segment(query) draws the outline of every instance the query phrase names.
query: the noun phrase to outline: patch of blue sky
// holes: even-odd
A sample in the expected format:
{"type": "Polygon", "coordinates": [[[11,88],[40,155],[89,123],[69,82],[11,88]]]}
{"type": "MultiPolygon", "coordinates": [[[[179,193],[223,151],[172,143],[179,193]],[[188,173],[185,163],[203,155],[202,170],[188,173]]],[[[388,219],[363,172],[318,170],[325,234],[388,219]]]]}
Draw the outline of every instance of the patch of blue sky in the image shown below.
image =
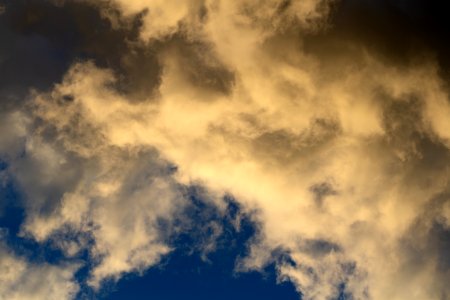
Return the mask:
{"type": "MultiPolygon", "coordinates": [[[[288,282],[277,282],[275,265],[271,264],[261,272],[237,272],[235,268],[236,262],[247,254],[249,242],[257,234],[258,228],[249,215],[244,214],[234,200],[230,197],[225,198],[228,207],[225,212],[221,211],[213,204],[202,199],[198,187],[189,188],[189,199],[190,203],[182,215],[175,222],[174,229],[164,230],[165,223],[161,223],[162,232],[166,232],[166,240],[174,250],[162,259],[159,264],[148,269],[144,274],[132,273],[124,276],[118,283],[111,281],[105,283],[100,291],[95,291],[86,284],[90,271],[95,264],[91,259],[88,251],[82,251],[74,258],[65,257],[63,252],[59,250],[51,240],[39,243],[25,236],[20,236],[20,227],[26,215],[21,200],[22,194],[19,187],[8,173],[8,164],[0,161],[0,170],[3,174],[3,184],[0,193],[1,200],[0,225],[3,241],[15,253],[31,262],[57,264],[73,260],[82,261],[83,265],[74,276],[81,287],[76,299],[149,299],[211,299],[299,299],[299,295],[292,284],[288,282]],[[214,249],[208,249],[211,244],[214,249]]],[[[56,234],[52,239],[74,239],[70,232],[56,234]]]]}

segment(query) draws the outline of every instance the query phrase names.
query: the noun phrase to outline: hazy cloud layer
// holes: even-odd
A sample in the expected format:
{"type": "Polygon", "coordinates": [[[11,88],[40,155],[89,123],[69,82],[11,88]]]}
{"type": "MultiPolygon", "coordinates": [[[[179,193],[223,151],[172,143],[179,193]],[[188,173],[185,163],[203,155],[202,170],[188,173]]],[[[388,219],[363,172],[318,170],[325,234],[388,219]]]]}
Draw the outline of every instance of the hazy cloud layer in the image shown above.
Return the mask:
{"type": "MultiPolygon", "coordinates": [[[[143,271],[171,250],[160,223],[170,224],[181,215],[186,203],[186,186],[194,184],[205,187],[205,196],[221,208],[223,195],[233,195],[259,226],[259,235],[249,246],[249,255],[237,261],[237,271],[257,270],[276,260],[277,250],[288,254],[289,260],[277,260],[279,280],[291,280],[305,299],[337,299],[341,287],[355,299],[445,299],[449,297],[450,263],[450,210],[449,191],[450,105],[448,93],[448,22],[438,1],[379,1],[249,1],[192,0],[188,1],[88,1],[21,1],[5,6],[5,15],[13,21],[4,27],[14,45],[4,51],[0,67],[21,75],[21,69],[12,67],[22,43],[66,53],[61,69],[42,84],[31,73],[29,82],[11,77],[27,94],[8,91],[9,95],[17,95],[21,105],[13,105],[1,86],[2,103],[9,104],[0,121],[0,152],[14,178],[24,190],[26,214],[20,233],[41,242],[52,239],[70,258],[86,248],[96,261],[88,282],[97,287],[104,278],[119,278],[124,272],[143,271]],[[60,234],[70,232],[72,239],[59,239],[60,234]]],[[[48,58],[37,56],[31,60],[42,64],[48,58]]]]}

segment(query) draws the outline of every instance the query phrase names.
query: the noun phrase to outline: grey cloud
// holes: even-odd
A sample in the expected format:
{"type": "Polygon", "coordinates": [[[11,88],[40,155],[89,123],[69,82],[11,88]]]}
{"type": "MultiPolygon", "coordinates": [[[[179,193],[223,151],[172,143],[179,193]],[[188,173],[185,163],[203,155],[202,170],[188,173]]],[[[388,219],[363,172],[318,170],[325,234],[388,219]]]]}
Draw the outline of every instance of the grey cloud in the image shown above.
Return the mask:
{"type": "Polygon", "coordinates": [[[142,42],[139,37],[145,10],[131,16],[124,16],[112,2],[99,3],[86,1],[64,1],[60,2],[46,1],[22,0],[8,3],[6,13],[1,18],[1,28],[9,41],[4,43],[1,63],[4,79],[1,84],[8,89],[18,86],[23,90],[19,97],[15,92],[15,97],[24,98],[30,87],[46,90],[59,81],[72,62],[83,60],[93,60],[97,66],[113,70],[117,78],[114,86],[118,91],[129,95],[129,99],[142,100],[157,97],[163,69],[159,54],[167,52],[169,47],[179,52],[178,56],[180,69],[193,84],[221,93],[229,93],[235,76],[215,56],[210,46],[199,40],[194,42],[184,33],[182,28],[175,34],[156,41],[142,42]]]}
{"type": "Polygon", "coordinates": [[[21,0],[7,3],[5,14],[1,16],[1,27],[5,34],[10,40],[5,45],[1,66],[4,70],[2,84],[9,88],[19,85],[27,92],[30,87],[46,90],[59,81],[72,63],[81,60],[93,59],[99,67],[111,68],[118,75],[117,89],[126,93],[135,94],[138,90],[137,96],[151,97],[158,87],[161,73],[161,67],[153,50],[137,41],[141,22],[141,14],[124,19],[113,5],[108,7],[108,12],[120,25],[113,24],[113,20],[102,14],[99,7],[86,1],[64,1],[59,3],[50,1],[21,0]]]}
{"type": "Polygon", "coordinates": [[[435,196],[426,207],[421,215],[417,218],[401,241],[401,245],[404,255],[402,262],[409,273],[412,281],[415,276],[429,272],[434,274],[433,278],[429,278],[430,282],[428,286],[423,286],[424,289],[430,290],[430,294],[434,294],[437,299],[446,299],[450,293],[450,289],[447,283],[450,276],[450,262],[448,255],[450,248],[450,229],[448,225],[448,221],[444,217],[440,215],[444,208],[449,202],[449,196],[448,192],[444,192],[435,196]]]}
{"type": "Polygon", "coordinates": [[[338,193],[334,188],[332,184],[328,182],[323,182],[312,185],[309,190],[314,194],[314,198],[316,203],[318,206],[322,206],[323,202],[326,198],[326,197],[335,195],[338,193]]]}
{"type": "Polygon", "coordinates": [[[268,159],[281,164],[292,163],[300,157],[312,157],[316,151],[325,147],[337,137],[340,131],[339,125],[334,122],[334,120],[318,119],[310,121],[310,126],[301,133],[294,133],[287,130],[267,131],[262,133],[252,141],[252,146],[256,154],[260,155],[262,159],[268,159]]]}
{"type": "Polygon", "coordinates": [[[190,40],[181,33],[170,38],[162,48],[169,50],[173,49],[178,60],[180,71],[184,73],[188,82],[191,82],[192,85],[199,88],[225,94],[229,94],[232,90],[235,78],[234,77],[234,73],[222,63],[214,52],[212,46],[202,41],[190,40]]]}

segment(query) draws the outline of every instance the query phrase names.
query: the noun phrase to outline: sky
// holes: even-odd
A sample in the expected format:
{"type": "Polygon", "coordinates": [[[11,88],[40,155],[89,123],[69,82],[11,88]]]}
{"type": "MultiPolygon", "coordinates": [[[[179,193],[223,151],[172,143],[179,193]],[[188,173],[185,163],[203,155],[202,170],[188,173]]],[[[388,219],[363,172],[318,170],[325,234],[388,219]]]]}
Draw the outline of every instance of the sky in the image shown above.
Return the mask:
{"type": "Polygon", "coordinates": [[[16,300],[129,299],[268,299],[305,300],[450,300],[450,2],[433,0],[0,0],[0,299],[16,300]]]}

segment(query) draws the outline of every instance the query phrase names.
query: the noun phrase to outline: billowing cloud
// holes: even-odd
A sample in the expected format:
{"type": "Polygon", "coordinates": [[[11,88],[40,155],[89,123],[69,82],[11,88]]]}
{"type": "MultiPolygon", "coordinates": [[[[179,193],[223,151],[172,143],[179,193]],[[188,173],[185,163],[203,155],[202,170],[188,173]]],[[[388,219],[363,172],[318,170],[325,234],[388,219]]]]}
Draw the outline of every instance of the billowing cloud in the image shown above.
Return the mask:
{"type": "MultiPolygon", "coordinates": [[[[83,1],[117,35],[93,48],[96,54],[73,63],[60,82],[47,91],[33,90],[24,107],[9,113],[6,119],[11,121],[0,128],[11,170],[27,194],[27,217],[21,232],[39,241],[57,238],[58,233],[71,230],[79,234],[71,243],[59,245],[69,256],[86,247],[99,262],[92,270],[90,283],[96,286],[104,279],[149,267],[170,251],[160,224],[161,220],[170,224],[185,206],[184,187],[193,184],[202,185],[214,200],[230,194],[248,211],[254,212],[255,221],[260,225],[259,236],[251,241],[248,256],[240,259],[237,265],[240,271],[260,269],[276,259],[276,251],[283,250],[291,259],[276,261],[280,280],[291,280],[305,299],[336,299],[342,287],[356,299],[445,299],[450,293],[447,283],[450,278],[449,260],[450,210],[448,178],[450,138],[450,106],[445,72],[447,44],[438,36],[429,37],[421,31],[440,27],[440,19],[427,27],[422,26],[429,16],[392,0],[393,6],[383,3],[371,9],[368,1],[225,1],[117,1],[107,2],[83,1]],[[397,33],[378,26],[377,17],[387,15],[390,24],[402,24],[397,33]],[[108,63],[99,63],[103,52],[112,55],[108,63]],[[124,48],[109,48],[117,39],[124,48]],[[362,32],[355,28],[360,24],[369,30],[362,32]],[[130,19],[139,22],[138,27],[131,27],[130,19]],[[94,243],[83,242],[84,234],[94,243]],[[360,20],[359,12],[369,16],[360,20]]],[[[78,6],[67,0],[63,7],[78,6]]]]}

